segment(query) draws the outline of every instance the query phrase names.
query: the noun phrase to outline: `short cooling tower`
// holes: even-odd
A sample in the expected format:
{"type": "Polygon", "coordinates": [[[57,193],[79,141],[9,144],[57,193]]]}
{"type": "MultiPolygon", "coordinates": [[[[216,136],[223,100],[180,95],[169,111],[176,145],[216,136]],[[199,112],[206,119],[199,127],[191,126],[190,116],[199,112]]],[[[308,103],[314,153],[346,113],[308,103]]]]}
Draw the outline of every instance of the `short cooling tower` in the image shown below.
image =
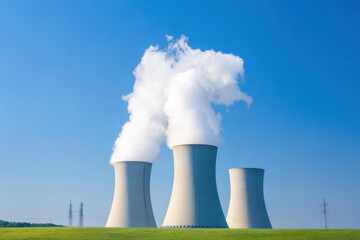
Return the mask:
{"type": "Polygon", "coordinates": [[[188,228],[228,228],[227,224],[221,207],[217,191],[215,171],[216,161],[217,147],[209,145],[191,144],[187,145],[180,145],[173,147],[174,163],[174,179],[172,192],[170,201],[163,225],[163,227],[188,228]]]}
{"type": "Polygon", "coordinates": [[[227,217],[227,222],[230,228],[272,228],[267,212],[264,199],[263,187],[264,173],[264,169],[250,168],[234,168],[229,170],[230,177],[231,193],[230,202],[227,217]]]}
{"type": "Polygon", "coordinates": [[[145,228],[150,227],[156,227],[156,223],[154,217],[150,197],[150,176],[152,164],[145,162],[118,162],[114,164],[115,172],[115,188],[113,201],[106,227],[141,227],[145,228]]]}

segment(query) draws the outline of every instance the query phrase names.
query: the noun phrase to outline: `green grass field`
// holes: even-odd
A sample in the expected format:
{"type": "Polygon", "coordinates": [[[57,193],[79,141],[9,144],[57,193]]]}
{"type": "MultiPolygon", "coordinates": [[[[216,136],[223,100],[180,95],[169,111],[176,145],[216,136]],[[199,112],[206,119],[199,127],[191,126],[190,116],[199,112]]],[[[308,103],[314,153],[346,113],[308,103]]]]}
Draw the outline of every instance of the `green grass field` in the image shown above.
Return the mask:
{"type": "Polygon", "coordinates": [[[277,229],[267,230],[261,230],[209,229],[145,229],[123,228],[2,228],[0,231],[0,240],[27,239],[27,240],[34,239],[58,240],[69,239],[73,240],[82,239],[93,240],[112,239],[240,239],[244,240],[251,239],[271,239],[276,240],[287,239],[293,239],[297,240],[304,239],[326,239],[330,240],[351,239],[360,239],[360,230],[304,230],[300,229],[294,230],[277,229]]]}

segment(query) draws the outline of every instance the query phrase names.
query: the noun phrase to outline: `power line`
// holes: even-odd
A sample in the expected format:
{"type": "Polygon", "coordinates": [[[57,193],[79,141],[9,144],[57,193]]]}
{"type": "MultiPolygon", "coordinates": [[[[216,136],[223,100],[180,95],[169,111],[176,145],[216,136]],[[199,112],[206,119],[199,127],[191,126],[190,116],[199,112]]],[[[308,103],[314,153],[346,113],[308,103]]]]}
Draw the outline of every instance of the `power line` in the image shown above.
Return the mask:
{"type": "Polygon", "coordinates": [[[72,207],[72,203],[71,200],[69,205],[68,220],[68,227],[72,227],[72,222],[73,212],[72,207]]]}
{"type": "Polygon", "coordinates": [[[323,220],[324,225],[324,229],[327,229],[328,228],[327,221],[327,215],[328,211],[327,208],[328,204],[326,202],[324,197],[323,202],[321,206],[322,208],[321,214],[322,213],[324,217],[323,220]]]}
{"type": "Polygon", "coordinates": [[[79,227],[83,227],[83,203],[82,201],[80,205],[79,220],[79,227]]]}

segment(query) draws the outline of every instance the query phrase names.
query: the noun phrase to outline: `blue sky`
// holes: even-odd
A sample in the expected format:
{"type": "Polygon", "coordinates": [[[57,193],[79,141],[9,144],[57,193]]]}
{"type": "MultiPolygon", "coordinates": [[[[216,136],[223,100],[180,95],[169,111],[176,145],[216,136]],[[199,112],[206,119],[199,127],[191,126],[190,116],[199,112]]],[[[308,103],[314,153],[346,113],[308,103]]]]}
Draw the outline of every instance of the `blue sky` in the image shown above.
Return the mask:
{"type": "MultiPolygon", "coordinates": [[[[67,224],[68,202],[72,200],[78,212],[80,201],[84,202],[85,226],[104,226],[111,206],[114,183],[113,167],[108,163],[114,141],[128,117],[126,105],[121,98],[132,91],[134,80],[132,73],[145,50],[151,45],[166,46],[166,34],[179,38],[181,34],[188,36],[191,48],[211,49],[237,55],[244,59],[245,79],[242,89],[255,99],[250,109],[243,103],[238,103],[228,109],[221,107],[216,108],[223,116],[223,129],[222,136],[225,140],[218,150],[217,175],[218,189],[224,212],[227,212],[230,191],[228,169],[235,167],[256,167],[265,169],[265,198],[270,218],[274,228],[320,228],[322,223],[320,205],[324,196],[329,204],[329,228],[360,228],[360,174],[360,98],[359,94],[360,30],[359,2],[354,1],[223,1],[0,1],[0,183],[0,219],[14,221],[47,222],[67,224]]],[[[157,224],[160,226],[165,215],[172,188],[173,167],[171,151],[164,145],[158,160],[153,166],[151,185],[152,202],[157,224]]],[[[74,226],[78,223],[77,211],[74,218],[74,226]]]]}

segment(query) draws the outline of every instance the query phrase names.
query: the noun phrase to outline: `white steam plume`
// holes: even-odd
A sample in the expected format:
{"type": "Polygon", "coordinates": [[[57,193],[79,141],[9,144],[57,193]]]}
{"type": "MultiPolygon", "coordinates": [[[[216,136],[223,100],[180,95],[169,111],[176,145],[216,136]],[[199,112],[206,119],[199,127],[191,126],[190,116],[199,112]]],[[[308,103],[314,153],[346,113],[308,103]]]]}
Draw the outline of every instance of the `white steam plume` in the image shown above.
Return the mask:
{"type": "Polygon", "coordinates": [[[226,54],[212,50],[203,51],[189,47],[187,43],[188,38],[184,36],[177,40],[173,40],[172,36],[167,36],[169,43],[168,47],[164,50],[151,46],[145,51],[140,63],[134,71],[135,81],[132,93],[122,98],[128,102],[129,121],[125,123],[114,146],[114,151],[111,158],[111,163],[122,161],[137,161],[154,162],[159,154],[161,145],[166,139],[169,147],[181,144],[201,144],[218,145],[221,141],[220,133],[221,129],[221,115],[212,109],[212,104],[231,106],[235,101],[244,100],[249,106],[253,99],[239,89],[238,78],[243,76],[244,72],[242,59],[231,54],[226,54]]]}

